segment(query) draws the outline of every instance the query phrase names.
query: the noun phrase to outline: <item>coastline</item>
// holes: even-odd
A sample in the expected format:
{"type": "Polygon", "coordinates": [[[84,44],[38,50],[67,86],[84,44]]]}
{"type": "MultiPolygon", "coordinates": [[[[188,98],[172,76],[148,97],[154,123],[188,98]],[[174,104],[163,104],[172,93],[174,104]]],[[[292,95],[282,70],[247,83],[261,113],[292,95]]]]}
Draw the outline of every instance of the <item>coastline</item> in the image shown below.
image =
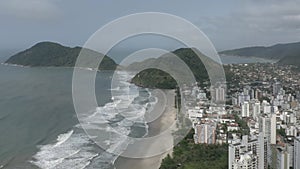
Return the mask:
{"type": "MultiPolygon", "coordinates": [[[[176,110],[174,106],[175,93],[174,90],[162,90],[165,94],[168,101],[167,105],[165,110],[160,118],[150,123],[148,123],[148,130],[149,128],[148,134],[149,136],[154,135],[156,135],[170,126],[171,123],[175,120],[176,114],[176,110]]],[[[162,160],[167,154],[172,152],[172,150],[171,150],[166,153],[161,154],[151,158],[139,159],[126,159],[121,168],[125,168],[127,166],[128,169],[138,169],[145,168],[154,169],[159,168],[162,160]]],[[[36,153],[40,151],[40,149],[35,147],[35,152],[28,155],[26,155],[26,159],[21,157],[20,159],[16,159],[11,162],[12,168],[15,166],[19,167],[20,164],[25,164],[22,162],[26,162],[26,169],[27,168],[38,168],[32,164],[28,162],[36,153]]],[[[156,104],[156,106],[160,111],[162,106],[163,101],[162,103],[161,101],[160,96],[155,95],[159,101],[156,104]]],[[[23,66],[17,65],[5,64],[5,66],[20,67],[25,67],[23,66]]],[[[55,69],[58,68],[68,68],[66,67],[42,67],[46,69],[51,68],[55,69]]],[[[171,135],[166,139],[173,141],[173,136],[171,135]]],[[[151,147],[155,147],[155,145],[146,148],[151,149],[151,147]]],[[[147,149],[144,149],[140,151],[147,151],[147,149]]],[[[155,144],[161,144],[161,142],[159,142],[155,144]]],[[[8,167],[5,164],[4,168],[8,167]]],[[[47,142],[45,145],[49,145],[47,142]]],[[[39,68],[43,68],[41,67],[36,67],[39,68]]]]}
{"type": "MultiPolygon", "coordinates": [[[[171,124],[175,122],[176,117],[175,98],[175,90],[161,90],[165,95],[167,99],[166,107],[165,108],[160,117],[153,121],[148,123],[149,129],[147,137],[155,136],[156,135],[164,131],[171,126],[171,124]]],[[[121,156],[115,161],[115,165],[117,169],[139,169],[143,168],[152,169],[159,169],[160,166],[162,161],[168,154],[172,154],[173,149],[171,149],[171,150],[153,157],[145,158],[133,158],[121,157],[121,156]]],[[[154,142],[146,148],[139,151],[143,151],[152,152],[155,147],[156,149],[156,146],[162,143],[158,140],[159,141],[154,142]]],[[[160,111],[162,106],[164,106],[162,102],[158,101],[158,102],[155,106],[153,111],[160,111]]],[[[173,146],[173,137],[171,133],[168,133],[166,140],[171,141],[167,144],[172,144],[172,148],[173,146]]],[[[163,99],[161,94],[155,93],[157,94],[154,93],[157,98],[158,96],[158,100],[163,99]]]]}
{"type": "Polygon", "coordinates": [[[26,66],[18,64],[15,64],[3,62],[1,63],[0,63],[1,65],[8,66],[18,67],[25,68],[44,68],[49,69],[54,68],[52,69],[59,68],[74,69],[79,69],[91,71],[98,71],[96,72],[105,71],[111,71],[118,70],[120,66],[118,65],[117,65],[116,69],[96,69],[84,67],[80,67],[64,66],[26,66]]]}
{"type": "Polygon", "coordinates": [[[239,64],[260,63],[276,63],[280,60],[276,59],[272,59],[264,58],[253,56],[247,56],[231,55],[221,54],[219,55],[222,61],[224,65],[233,64],[239,64]],[[225,63],[222,59],[226,58],[227,59],[232,57],[233,58],[239,58],[245,60],[243,61],[234,61],[234,59],[232,59],[228,62],[232,62],[230,63],[226,63],[229,61],[225,61],[225,63]]]}

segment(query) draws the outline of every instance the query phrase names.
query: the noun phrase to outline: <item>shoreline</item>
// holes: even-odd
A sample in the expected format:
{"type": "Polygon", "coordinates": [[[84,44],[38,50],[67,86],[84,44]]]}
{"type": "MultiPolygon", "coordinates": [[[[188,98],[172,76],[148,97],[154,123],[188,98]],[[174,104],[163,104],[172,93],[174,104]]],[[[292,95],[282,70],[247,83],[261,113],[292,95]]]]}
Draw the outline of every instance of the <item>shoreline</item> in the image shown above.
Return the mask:
{"type": "MultiPolygon", "coordinates": [[[[156,135],[164,131],[171,126],[171,124],[175,122],[176,117],[175,98],[175,90],[161,90],[165,95],[167,99],[167,101],[165,109],[159,118],[155,119],[155,120],[148,123],[149,129],[147,137],[155,136],[156,135]]],[[[160,154],[153,157],[145,158],[138,158],[118,157],[118,158],[115,162],[116,169],[139,169],[143,168],[152,169],[159,169],[160,166],[162,161],[168,154],[172,155],[173,148],[161,154],[160,154]]],[[[136,151],[146,151],[150,154],[157,146],[161,144],[161,141],[157,140],[147,147],[147,149],[143,148],[143,150],[140,149],[136,151]]],[[[167,133],[166,140],[170,141],[169,142],[168,144],[172,144],[172,148],[173,146],[173,137],[171,133],[167,133]]],[[[161,108],[163,103],[159,101],[158,102],[154,108],[155,109],[157,109],[153,111],[157,111],[161,110],[161,108]]],[[[155,94],[158,98],[158,100],[162,99],[162,95],[155,94]]]]}
{"type": "Polygon", "coordinates": [[[16,64],[1,62],[3,63],[0,63],[1,65],[8,66],[16,67],[27,68],[44,68],[49,69],[53,68],[54,69],[58,68],[71,69],[79,69],[91,71],[98,71],[96,72],[105,71],[114,71],[119,69],[119,65],[115,68],[117,69],[99,69],[101,70],[97,69],[84,67],[80,67],[64,66],[26,66],[18,64],[16,64]]]}
{"type": "MultiPolygon", "coordinates": [[[[148,135],[145,137],[149,137],[155,135],[156,135],[167,128],[174,122],[176,117],[175,100],[175,90],[165,90],[160,90],[162,94],[166,94],[162,96],[157,96],[155,91],[153,92],[151,91],[157,98],[158,101],[153,108],[154,110],[155,106],[158,110],[161,110],[163,102],[160,100],[167,100],[165,109],[161,115],[161,117],[155,120],[148,123],[148,135]]],[[[139,169],[143,168],[152,169],[159,169],[162,160],[165,156],[173,151],[171,150],[166,153],[163,153],[154,157],[141,159],[126,159],[122,161],[121,169],[126,167],[126,165],[128,169],[139,169]]],[[[13,164],[8,166],[15,166],[19,167],[19,164],[25,164],[26,162],[26,167],[31,166],[28,168],[32,168],[36,167],[28,161],[31,159],[38,151],[39,153],[39,148],[35,147],[35,151],[31,153],[19,159],[15,158],[11,163],[13,164]]],[[[3,65],[9,67],[13,67],[30,68],[32,67],[26,67],[19,65],[6,64],[0,63],[3,65]]],[[[33,68],[55,69],[59,68],[68,69],[71,67],[34,67],[33,68]]],[[[173,136],[171,135],[167,137],[167,139],[173,141],[173,136]]],[[[148,149],[158,146],[153,145],[153,146],[149,145],[148,149]]],[[[116,163],[120,160],[117,158],[116,163]]],[[[147,150],[143,148],[143,151],[147,151],[147,150]]],[[[6,167],[6,165],[3,166],[6,167]]],[[[46,145],[49,143],[45,144],[46,145]]]]}
{"type": "Polygon", "coordinates": [[[230,57],[237,57],[243,59],[254,59],[257,61],[253,62],[248,62],[248,61],[245,63],[242,62],[238,63],[222,63],[223,65],[234,64],[243,64],[258,63],[276,63],[280,60],[278,59],[272,59],[264,58],[253,56],[245,56],[233,55],[219,54],[221,60],[222,62],[222,57],[226,58],[227,56],[227,58],[230,57]]]}

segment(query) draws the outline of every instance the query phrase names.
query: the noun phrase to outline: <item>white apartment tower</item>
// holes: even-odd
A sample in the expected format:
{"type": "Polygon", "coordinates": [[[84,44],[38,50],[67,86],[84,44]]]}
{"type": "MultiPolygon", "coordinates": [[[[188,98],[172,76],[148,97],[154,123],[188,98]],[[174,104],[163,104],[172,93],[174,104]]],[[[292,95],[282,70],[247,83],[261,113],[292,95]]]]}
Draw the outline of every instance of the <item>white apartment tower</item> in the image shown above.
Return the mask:
{"type": "Polygon", "coordinates": [[[261,135],[258,139],[254,139],[248,140],[248,136],[243,136],[242,140],[240,140],[234,143],[229,145],[229,169],[265,169],[267,165],[266,164],[266,156],[265,152],[266,142],[261,135]]]}
{"type": "Polygon", "coordinates": [[[273,95],[277,95],[281,89],[282,86],[280,82],[278,81],[276,81],[273,85],[273,95]]]}
{"type": "Polygon", "coordinates": [[[249,102],[247,102],[247,101],[243,103],[242,106],[242,117],[250,117],[249,102]]]}
{"type": "Polygon", "coordinates": [[[264,115],[260,117],[260,121],[259,123],[260,127],[260,131],[263,135],[263,136],[267,138],[267,139],[270,144],[276,144],[276,114],[273,114],[269,115],[264,115]]]}
{"type": "Polygon", "coordinates": [[[194,139],[196,144],[215,144],[216,142],[216,124],[212,122],[211,123],[197,124],[195,127],[195,132],[194,139]]]}
{"type": "Polygon", "coordinates": [[[225,102],[226,100],[226,92],[225,94],[226,89],[224,85],[219,85],[218,87],[214,87],[212,88],[211,93],[212,99],[219,103],[225,102]]]}
{"type": "Polygon", "coordinates": [[[294,140],[294,169],[299,169],[300,167],[300,159],[299,161],[300,155],[300,137],[296,137],[294,140]]]}
{"type": "Polygon", "coordinates": [[[289,164],[290,159],[290,155],[289,155],[288,151],[287,151],[283,148],[280,147],[276,149],[277,153],[276,151],[277,155],[277,165],[276,163],[277,169],[290,169],[290,162],[289,164]]]}
{"type": "Polygon", "coordinates": [[[253,118],[255,119],[259,117],[260,113],[260,102],[258,101],[256,101],[253,105],[252,109],[253,107],[253,118]]]}
{"type": "Polygon", "coordinates": [[[271,133],[270,138],[270,144],[276,144],[276,114],[272,113],[274,114],[271,114],[270,121],[271,125],[270,123],[270,131],[271,129],[270,135],[271,133]]]}

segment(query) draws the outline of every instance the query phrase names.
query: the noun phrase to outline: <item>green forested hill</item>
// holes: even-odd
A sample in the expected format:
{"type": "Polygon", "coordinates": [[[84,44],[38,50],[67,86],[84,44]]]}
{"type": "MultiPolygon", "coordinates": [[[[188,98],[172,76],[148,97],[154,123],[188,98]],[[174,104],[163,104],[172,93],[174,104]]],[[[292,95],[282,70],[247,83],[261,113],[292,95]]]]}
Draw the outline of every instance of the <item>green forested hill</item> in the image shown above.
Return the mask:
{"type": "Polygon", "coordinates": [[[140,86],[150,88],[170,89],[174,89],[175,88],[177,84],[173,77],[167,73],[163,71],[156,69],[154,69],[150,68],[152,69],[147,69],[142,71],[135,76],[132,80],[132,82],[138,86],[140,86]]]}
{"type": "MultiPolygon", "coordinates": [[[[57,66],[70,67],[74,67],[77,58],[79,54],[82,49],[81,47],[76,47],[72,48],[63,46],[57,43],[49,42],[41,42],[28,49],[14,55],[9,58],[6,62],[7,63],[12,64],[16,64],[26,66],[30,66],[35,67],[40,66],[57,66]]],[[[108,69],[115,69],[117,65],[112,59],[106,56],[103,59],[99,68],[107,70],[108,69]]],[[[86,49],[86,50],[92,54],[97,55],[102,55],[94,51],[86,49]]]]}
{"type": "MultiPolygon", "coordinates": [[[[191,48],[182,48],[171,52],[174,54],[184,62],[192,72],[194,76],[196,81],[202,85],[205,83],[209,83],[209,79],[207,71],[207,68],[210,67],[211,68],[218,64],[207,57],[203,55],[203,59],[207,60],[210,64],[206,65],[206,68],[199,58],[194,52],[191,48]]],[[[150,68],[152,69],[147,69],[140,72],[132,79],[132,82],[140,86],[151,88],[157,88],[170,89],[175,88],[177,84],[175,80],[167,73],[161,70],[150,68]]],[[[156,59],[150,59],[143,62],[133,64],[129,66],[131,69],[135,69],[138,67],[144,67],[149,64],[156,65],[161,65],[165,67],[172,67],[172,70],[180,74],[182,67],[178,65],[170,55],[166,54],[156,59]]]]}

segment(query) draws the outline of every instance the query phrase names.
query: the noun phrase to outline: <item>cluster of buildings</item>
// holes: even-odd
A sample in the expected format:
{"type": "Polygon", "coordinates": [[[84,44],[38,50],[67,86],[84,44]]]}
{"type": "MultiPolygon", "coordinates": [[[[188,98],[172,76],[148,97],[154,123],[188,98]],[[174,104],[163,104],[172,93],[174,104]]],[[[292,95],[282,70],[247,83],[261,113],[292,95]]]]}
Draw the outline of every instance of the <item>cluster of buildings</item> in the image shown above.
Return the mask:
{"type": "MultiPolygon", "coordinates": [[[[278,133],[279,129],[284,132],[289,129],[286,124],[285,125],[283,120],[287,118],[285,113],[280,111],[277,106],[274,106],[265,100],[260,101],[256,98],[248,97],[250,99],[246,99],[239,104],[234,105],[233,109],[238,112],[241,119],[246,122],[249,129],[249,133],[242,135],[242,138],[236,137],[232,142],[228,142],[229,144],[229,168],[232,169],[248,168],[255,169],[274,168],[283,169],[290,169],[293,165],[294,161],[291,161],[290,156],[291,152],[287,152],[289,151],[288,147],[283,141],[287,138],[284,136],[280,136],[278,133]]],[[[293,137],[298,135],[296,133],[293,137]]]]}
{"type": "MultiPolygon", "coordinates": [[[[253,64],[249,66],[234,66],[233,71],[239,74],[239,83],[237,87],[231,91],[232,103],[232,107],[235,111],[240,112],[240,117],[246,122],[249,129],[249,134],[242,137],[247,137],[255,140],[260,144],[259,148],[261,152],[255,157],[251,158],[254,162],[258,158],[258,168],[289,169],[300,169],[300,160],[298,144],[299,144],[299,136],[300,126],[299,119],[300,115],[299,96],[299,82],[297,78],[299,74],[295,73],[288,67],[279,67],[275,65],[261,66],[253,64]],[[251,73],[247,72],[250,68],[251,73]],[[263,159],[265,159],[263,165],[262,164],[263,159]],[[262,147],[262,143],[264,143],[264,147],[262,147]]],[[[247,168],[248,163],[243,159],[229,151],[229,168],[247,168]]],[[[239,140],[237,145],[233,143],[229,145],[229,150],[238,148],[240,144],[244,144],[242,140],[239,140]]],[[[251,155],[255,154],[253,150],[251,155]]]]}
{"type": "Polygon", "coordinates": [[[226,90],[226,85],[220,84],[209,89],[201,89],[195,84],[191,86],[186,86],[182,91],[184,102],[184,109],[192,123],[194,130],[194,142],[197,144],[228,144],[228,169],[265,169],[269,168],[276,169],[300,169],[300,120],[300,104],[299,106],[300,97],[299,90],[300,82],[297,78],[300,74],[293,72],[291,67],[279,67],[275,65],[262,66],[258,64],[250,65],[231,65],[230,69],[235,75],[232,81],[237,83],[227,84],[228,90],[226,90]]]}
{"type": "MultiPolygon", "coordinates": [[[[220,106],[217,104],[212,104],[211,99],[207,97],[207,93],[208,93],[206,89],[200,89],[196,83],[192,86],[185,86],[182,92],[182,97],[184,105],[183,109],[187,114],[192,123],[192,126],[195,132],[194,136],[194,140],[196,144],[219,144],[226,143],[227,141],[226,129],[220,124],[228,124],[228,130],[239,130],[238,124],[234,122],[236,121],[232,115],[228,115],[225,106],[220,106]]],[[[218,86],[214,91],[209,94],[215,96],[213,97],[214,103],[218,103],[225,102],[226,98],[226,90],[225,86],[218,86]]]]}

